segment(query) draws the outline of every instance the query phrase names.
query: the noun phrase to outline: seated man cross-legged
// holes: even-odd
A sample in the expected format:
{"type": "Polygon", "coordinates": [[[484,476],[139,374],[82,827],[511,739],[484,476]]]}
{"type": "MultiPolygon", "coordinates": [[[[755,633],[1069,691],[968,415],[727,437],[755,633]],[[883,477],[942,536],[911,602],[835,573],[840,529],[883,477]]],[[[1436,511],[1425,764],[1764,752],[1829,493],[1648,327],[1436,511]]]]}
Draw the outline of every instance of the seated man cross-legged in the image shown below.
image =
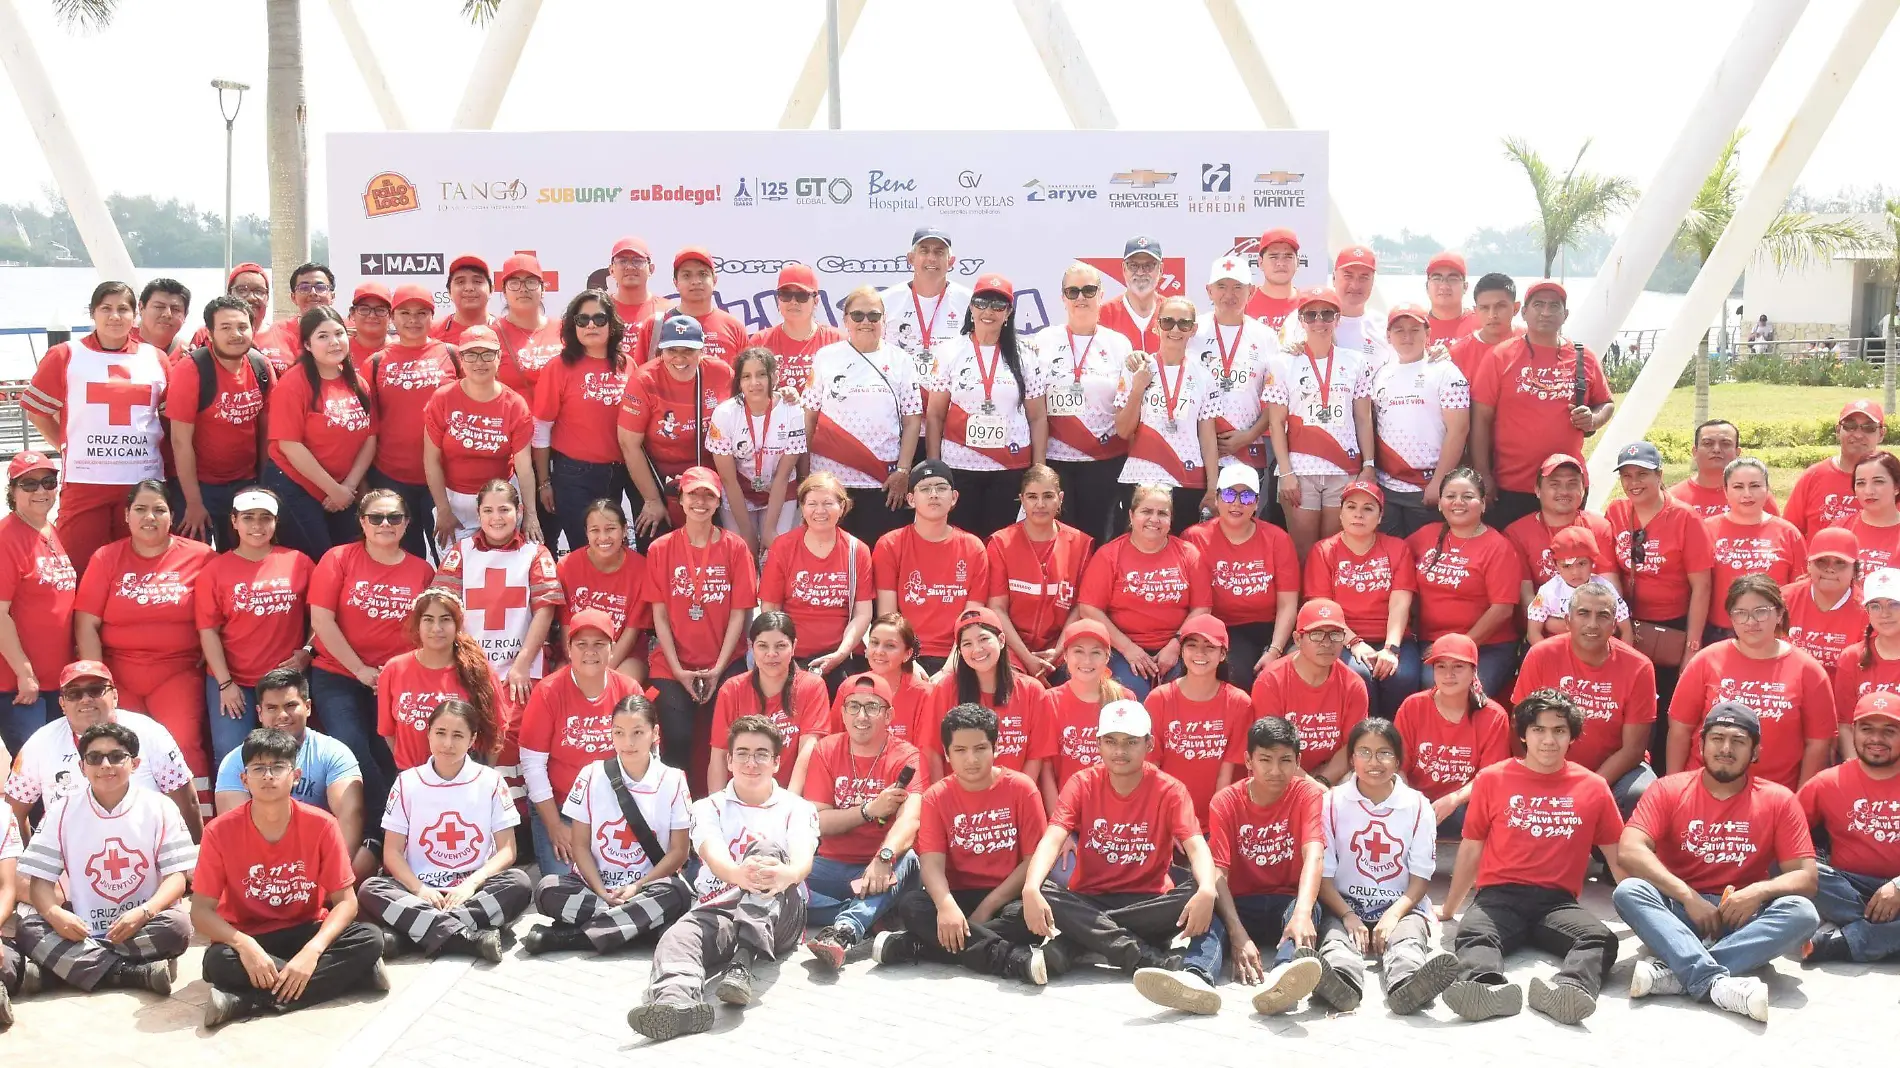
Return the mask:
{"type": "Polygon", "coordinates": [[[1805,783],[1797,795],[1812,830],[1825,833],[1831,845],[1828,862],[1819,866],[1815,903],[1823,923],[1803,950],[1803,963],[1816,964],[1828,961],[1872,962],[1900,955],[1900,693],[1880,689],[1860,696],[1852,715],[1856,758],[1824,770],[1805,783]]]}

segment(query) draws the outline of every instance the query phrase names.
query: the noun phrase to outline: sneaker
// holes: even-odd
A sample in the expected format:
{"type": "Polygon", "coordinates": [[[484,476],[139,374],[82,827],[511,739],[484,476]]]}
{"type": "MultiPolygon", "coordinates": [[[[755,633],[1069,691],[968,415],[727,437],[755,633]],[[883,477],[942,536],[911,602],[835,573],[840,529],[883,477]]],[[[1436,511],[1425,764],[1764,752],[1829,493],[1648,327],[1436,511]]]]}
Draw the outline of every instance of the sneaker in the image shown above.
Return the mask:
{"type": "Polygon", "coordinates": [[[1052,939],[1040,946],[1032,947],[1032,952],[1041,957],[1047,977],[1052,978],[1065,974],[1076,966],[1077,962],[1070,944],[1060,939],[1052,939]]]}
{"type": "Polygon", "coordinates": [[[1802,965],[1847,961],[1852,959],[1850,947],[1840,929],[1833,925],[1823,925],[1802,947],[1800,957],[1802,965]]]}
{"type": "Polygon", "coordinates": [[[499,930],[480,930],[468,936],[466,940],[470,949],[475,956],[492,964],[497,964],[501,962],[503,954],[499,930]]]}
{"type": "Polygon", "coordinates": [[[1597,1007],[1597,998],[1580,987],[1567,982],[1546,983],[1542,978],[1533,977],[1529,983],[1528,998],[1530,1008],[1563,1024],[1576,1025],[1593,1014],[1597,1007]]]}
{"type": "Polygon", "coordinates": [[[1336,969],[1313,949],[1303,947],[1295,952],[1295,959],[1317,959],[1321,967],[1321,977],[1312,992],[1313,996],[1340,1012],[1354,1011],[1359,1007],[1363,996],[1360,987],[1336,969]]]}
{"type": "Polygon", "coordinates": [[[1031,947],[1012,949],[1009,955],[1006,973],[1033,985],[1046,985],[1050,976],[1048,958],[1043,947],[1031,947]]]}
{"type": "Polygon", "coordinates": [[[592,948],[582,927],[564,924],[537,925],[527,932],[520,941],[524,951],[531,955],[538,955],[546,952],[592,948]]]}
{"type": "Polygon", "coordinates": [[[1266,987],[1253,997],[1252,1004],[1255,1012],[1265,1015],[1279,1014],[1290,1010],[1315,990],[1322,976],[1323,968],[1317,957],[1299,957],[1274,967],[1266,976],[1266,987]]]}
{"type": "Polygon", "coordinates": [[[1137,992],[1150,1002],[1169,1008],[1201,1015],[1217,1014],[1221,1006],[1221,996],[1199,974],[1184,970],[1173,970],[1157,967],[1140,968],[1133,974],[1133,982],[1137,992]]]}
{"type": "Polygon", "coordinates": [[[241,996],[212,986],[205,1008],[203,1026],[208,1030],[215,1029],[228,1022],[248,1016],[253,1012],[253,1004],[241,996]]]}
{"type": "Polygon", "coordinates": [[[386,993],[391,990],[391,983],[386,966],[382,960],[378,958],[365,982],[365,986],[369,989],[386,993]]]}
{"type": "Polygon", "coordinates": [[[1516,1015],[1523,1010],[1523,989],[1512,983],[1489,984],[1473,980],[1462,980],[1450,984],[1444,992],[1444,1001],[1458,1016],[1468,1021],[1479,1021],[1495,1017],[1516,1015]]]}
{"type": "Polygon", "coordinates": [[[1680,980],[1667,966],[1656,960],[1637,960],[1632,971],[1628,997],[1633,1000],[1653,995],[1680,995],[1686,992],[1680,980]]]}
{"type": "Polygon", "coordinates": [[[112,975],[111,984],[119,988],[145,990],[168,998],[171,992],[171,975],[166,962],[150,962],[146,963],[122,963],[112,975]]]}
{"type": "Polygon", "coordinates": [[[917,961],[919,957],[917,940],[907,931],[885,931],[876,935],[872,949],[871,956],[874,963],[881,965],[909,964],[917,961]]]}
{"type": "Polygon", "coordinates": [[[753,978],[750,967],[746,964],[734,962],[724,971],[715,987],[715,997],[722,1003],[741,1008],[749,1006],[752,1002],[753,996],[752,984],[753,978]]]}
{"type": "Polygon", "coordinates": [[[1768,991],[1765,983],[1758,978],[1742,976],[1725,976],[1715,980],[1709,990],[1710,1000],[1719,1008],[1763,1022],[1768,1021],[1769,1009],[1768,991]]]}
{"type": "Polygon", "coordinates": [[[1137,943],[1137,953],[1133,963],[1124,966],[1124,970],[1131,975],[1142,969],[1159,969],[1169,971],[1180,971],[1184,966],[1184,957],[1180,954],[1167,954],[1157,953],[1137,943]]]}
{"type": "Polygon", "coordinates": [[[841,969],[847,952],[858,940],[855,932],[842,925],[831,925],[823,928],[805,942],[805,947],[819,962],[832,972],[841,969]]]}
{"type": "Polygon", "coordinates": [[[1388,1009],[1397,1015],[1411,1015],[1423,1009],[1446,990],[1456,979],[1458,968],[1457,957],[1449,951],[1439,950],[1432,953],[1413,974],[1387,989],[1385,1001],[1388,1009]]]}
{"type": "Polygon", "coordinates": [[[702,1033],[712,1028],[714,1008],[706,1002],[695,1002],[690,1004],[648,1003],[636,1007],[627,1014],[628,1024],[633,1030],[654,1041],[662,1041],[688,1034],[702,1033]]]}

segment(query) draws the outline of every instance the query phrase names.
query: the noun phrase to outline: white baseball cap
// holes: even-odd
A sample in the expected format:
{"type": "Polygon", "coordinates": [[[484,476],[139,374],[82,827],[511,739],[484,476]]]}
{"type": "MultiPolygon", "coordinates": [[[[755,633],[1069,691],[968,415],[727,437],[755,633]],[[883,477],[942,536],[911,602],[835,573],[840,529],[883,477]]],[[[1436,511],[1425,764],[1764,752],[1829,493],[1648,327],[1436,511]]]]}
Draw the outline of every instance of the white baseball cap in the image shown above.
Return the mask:
{"type": "Polygon", "coordinates": [[[1233,280],[1252,285],[1254,281],[1251,268],[1245,256],[1231,253],[1215,259],[1211,265],[1208,284],[1212,285],[1222,280],[1233,280]]]}
{"type": "Polygon", "coordinates": [[[1123,699],[1108,703],[1101,709],[1097,733],[1098,738],[1117,733],[1133,737],[1146,737],[1152,734],[1151,720],[1148,712],[1142,704],[1130,699],[1123,699]]]}
{"type": "Polygon", "coordinates": [[[1241,487],[1258,493],[1260,489],[1260,482],[1257,470],[1243,462],[1230,464],[1221,468],[1217,483],[1217,489],[1225,489],[1231,487],[1241,487]]]}
{"type": "Polygon", "coordinates": [[[1900,569],[1889,567],[1875,570],[1868,574],[1864,580],[1861,602],[1864,606],[1875,600],[1884,599],[1900,602],[1900,569]]]}

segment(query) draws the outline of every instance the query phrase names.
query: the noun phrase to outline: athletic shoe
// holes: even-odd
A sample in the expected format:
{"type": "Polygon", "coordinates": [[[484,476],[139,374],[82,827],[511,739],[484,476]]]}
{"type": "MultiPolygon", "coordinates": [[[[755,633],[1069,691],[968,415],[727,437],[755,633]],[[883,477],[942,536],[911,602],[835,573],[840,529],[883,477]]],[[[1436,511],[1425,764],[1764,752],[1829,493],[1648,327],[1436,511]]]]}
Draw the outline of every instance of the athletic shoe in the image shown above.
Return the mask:
{"type": "Polygon", "coordinates": [[[628,1024],[633,1030],[654,1041],[662,1041],[688,1034],[703,1033],[711,1028],[714,1015],[713,1005],[703,1002],[694,1002],[689,1004],[649,1003],[635,1007],[627,1015],[628,1024]]]}
{"type": "Polygon", "coordinates": [[[171,992],[171,978],[166,962],[148,962],[144,963],[122,963],[112,974],[111,985],[121,988],[145,990],[163,996],[169,996],[171,992]]]}
{"type": "Polygon", "coordinates": [[[1313,949],[1303,947],[1295,950],[1295,959],[1314,959],[1319,961],[1321,968],[1320,978],[1311,995],[1340,1012],[1355,1011],[1363,999],[1361,988],[1336,969],[1313,949]]]}
{"type": "Polygon", "coordinates": [[[493,930],[480,930],[466,937],[469,947],[475,956],[490,963],[497,964],[501,962],[503,954],[499,931],[493,930]]]}
{"type": "Polygon", "coordinates": [[[1628,996],[1632,1000],[1654,995],[1682,995],[1685,990],[1679,978],[1667,966],[1656,960],[1637,960],[1632,971],[1628,996]]]}
{"type": "Polygon", "coordinates": [[[1523,989],[1512,983],[1489,984],[1473,980],[1462,980],[1449,985],[1444,993],[1444,1001],[1460,1018],[1475,1022],[1495,1017],[1516,1015],[1523,1010],[1523,989]]]}
{"type": "Polygon", "coordinates": [[[1051,939],[1047,943],[1031,948],[1031,952],[1042,959],[1046,976],[1052,978],[1065,974],[1076,966],[1073,950],[1070,944],[1058,939],[1051,939]]]}
{"type": "Polygon", "coordinates": [[[1300,957],[1276,966],[1266,975],[1266,987],[1253,997],[1252,1005],[1255,1012],[1265,1015],[1279,1014],[1290,1010],[1315,990],[1322,976],[1323,968],[1317,957],[1300,957]]]}
{"type": "Polygon", "coordinates": [[[391,988],[391,981],[384,963],[379,957],[375,962],[371,972],[366,981],[366,985],[369,989],[387,993],[391,988]]]}
{"type": "Polygon", "coordinates": [[[592,948],[583,929],[577,926],[565,924],[537,925],[522,937],[521,944],[525,952],[531,955],[538,955],[546,952],[592,948]]]}
{"type": "Polygon", "coordinates": [[[1709,990],[1710,1000],[1719,1008],[1766,1023],[1769,1015],[1768,991],[1765,983],[1758,978],[1743,976],[1725,976],[1715,980],[1709,990]]]}
{"type": "Polygon", "coordinates": [[[1423,1009],[1446,990],[1455,981],[1458,970],[1458,962],[1455,954],[1442,950],[1432,953],[1413,974],[1387,989],[1385,1000],[1388,1009],[1397,1015],[1411,1015],[1423,1009]]]}
{"type": "Polygon", "coordinates": [[[1839,927],[1824,923],[1803,946],[1800,954],[1802,964],[1810,965],[1828,962],[1850,961],[1852,957],[1850,948],[1839,927]]]}
{"type": "Polygon", "coordinates": [[[1529,983],[1528,1000],[1531,1008],[1563,1024],[1576,1025],[1594,1013],[1597,1007],[1597,998],[1577,985],[1565,982],[1547,983],[1541,978],[1533,977],[1529,983]]]}
{"type": "Polygon", "coordinates": [[[248,1016],[254,1011],[254,1006],[250,1001],[240,995],[228,992],[216,987],[212,987],[205,1008],[203,1026],[208,1030],[215,1029],[228,1022],[248,1016]]]}
{"type": "Polygon", "coordinates": [[[827,969],[834,971],[841,969],[847,952],[858,940],[855,933],[850,928],[840,925],[831,925],[823,928],[805,942],[805,948],[827,969]]]}
{"type": "Polygon", "coordinates": [[[1133,982],[1137,992],[1150,1002],[1169,1008],[1201,1015],[1217,1014],[1221,1006],[1221,996],[1203,979],[1193,972],[1155,967],[1137,969],[1133,976],[1133,982]]]}
{"type": "Polygon", "coordinates": [[[753,996],[752,987],[753,976],[751,969],[756,957],[749,946],[741,944],[735,946],[731,960],[715,987],[715,996],[723,1003],[741,1008],[751,1005],[753,996]]]}
{"type": "Polygon", "coordinates": [[[873,962],[880,965],[915,963],[919,958],[919,948],[916,938],[906,931],[884,931],[875,936],[871,954],[873,962]]]}

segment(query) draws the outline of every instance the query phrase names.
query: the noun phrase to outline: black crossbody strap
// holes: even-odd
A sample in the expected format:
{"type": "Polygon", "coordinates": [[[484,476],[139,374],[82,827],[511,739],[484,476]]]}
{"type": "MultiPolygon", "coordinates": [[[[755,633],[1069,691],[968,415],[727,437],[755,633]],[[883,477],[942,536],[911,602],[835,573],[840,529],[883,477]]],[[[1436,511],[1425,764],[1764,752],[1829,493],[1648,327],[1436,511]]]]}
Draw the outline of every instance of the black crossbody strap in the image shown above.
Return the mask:
{"type": "Polygon", "coordinates": [[[627,823],[647,855],[650,865],[657,866],[666,853],[632,797],[616,754],[602,761],[604,771],[627,823]]]}

